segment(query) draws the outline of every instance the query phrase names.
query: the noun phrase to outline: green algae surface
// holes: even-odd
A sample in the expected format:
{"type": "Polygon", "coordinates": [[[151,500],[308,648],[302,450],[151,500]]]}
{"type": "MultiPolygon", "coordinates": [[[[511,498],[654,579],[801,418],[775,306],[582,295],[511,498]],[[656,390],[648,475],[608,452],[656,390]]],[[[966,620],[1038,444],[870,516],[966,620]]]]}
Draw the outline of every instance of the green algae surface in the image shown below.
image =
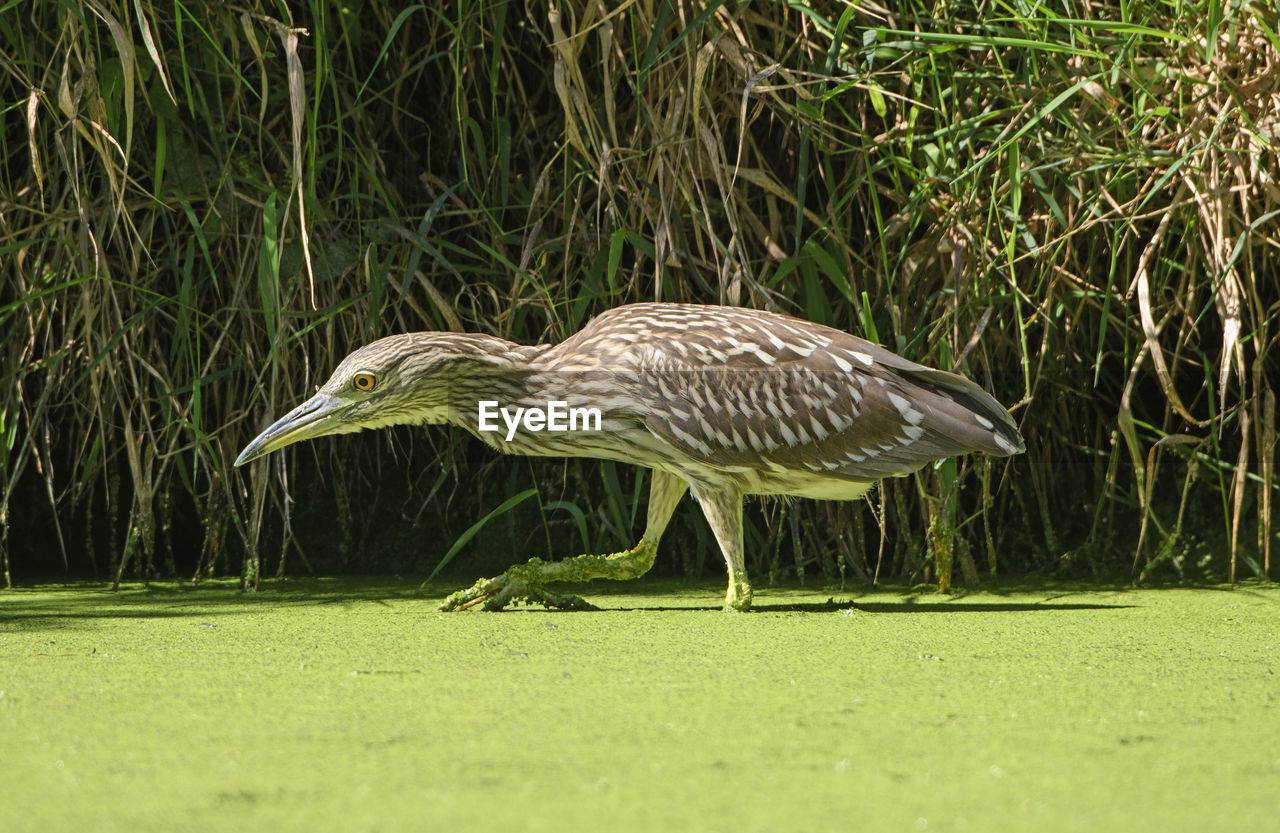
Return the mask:
{"type": "Polygon", "coordinates": [[[220,587],[105,590],[95,586],[40,587],[0,592],[0,829],[7,831],[339,830],[720,831],[880,830],[1073,831],[1278,830],[1274,801],[1280,768],[1280,591],[1267,587],[1140,590],[1027,589],[948,598],[882,590],[870,593],[761,589],[752,614],[721,613],[722,586],[645,583],[583,588],[599,612],[439,613],[407,583],[303,581],[249,595],[220,587]]]}

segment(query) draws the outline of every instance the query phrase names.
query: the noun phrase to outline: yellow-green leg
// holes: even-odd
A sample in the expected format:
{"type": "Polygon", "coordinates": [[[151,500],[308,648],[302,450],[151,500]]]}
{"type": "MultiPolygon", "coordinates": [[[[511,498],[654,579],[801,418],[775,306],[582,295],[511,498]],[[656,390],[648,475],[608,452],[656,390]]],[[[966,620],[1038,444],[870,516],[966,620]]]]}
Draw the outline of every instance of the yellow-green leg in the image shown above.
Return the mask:
{"type": "Polygon", "coordinates": [[[487,611],[497,611],[514,601],[524,601],[562,609],[593,609],[592,605],[577,596],[553,593],[542,586],[552,582],[582,582],[597,578],[620,580],[639,578],[651,568],[657,553],[658,544],[676,506],[687,490],[687,484],[678,477],[655,470],[652,477],[645,534],[634,548],[622,552],[605,555],[583,555],[555,562],[534,558],[524,564],[514,565],[501,575],[491,579],[482,579],[471,587],[451,594],[440,606],[441,611],[464,610],[481,604],[487,611]]]}
{"type": "Polygon", "coordinates": [[[742,495],[735,491],[722,489],[704,489],[694,484],[692,494],[699,504],[720,546],[727,565],[728,583],[725,605],[725,611],[743,612],[749,609],[752,601],[752,592],[745,564],[742,523],[742,495]]]}

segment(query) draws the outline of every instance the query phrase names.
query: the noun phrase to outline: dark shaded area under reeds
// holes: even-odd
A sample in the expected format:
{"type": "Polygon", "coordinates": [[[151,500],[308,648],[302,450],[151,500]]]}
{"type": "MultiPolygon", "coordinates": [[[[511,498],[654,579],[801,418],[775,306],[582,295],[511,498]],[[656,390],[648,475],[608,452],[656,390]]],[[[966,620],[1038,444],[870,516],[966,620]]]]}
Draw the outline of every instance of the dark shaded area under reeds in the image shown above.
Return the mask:
{"type": "MultiPolygon", "coordinates": [[[[120,0],[38,1],[0,6],[0,355],[0,555],[6,579],[64,573],[184,576],[345,571],[429,572],[459,534],[509,497],[534,487],[538,497],[489,522],[453,563],[466,573],[490,573],[523,556],[614,550],[633,541],[645,501],[634,472],[611,464],[503,459],[457,430],[406,429],[306,443],[242,471],[229,465],[249,437],[309,393],[349,349],[391,331],[479,330],[530,343],[564,338],[596,312],[638,299],[730,303],[775,308],[867,336],[921,363],[960,369],[1014,407],[1029,453],[994,465],[970,459],[885,486],[866,504],[752,502],[747,521],[749,565],[760,577],[797,572],[935,580],[938,556],[970,584],[987,573],[1234,578],[1265,573],[1274,539],[1276,338],[1280,300],[1280,40],[1266,3],[1082,4],[1069,16],[976,4],[876,6],[683,2],[462,3],[445,9],[374,2],[161,5],[120,0]]],[[[658,569],[681,574],[720,569],[713,541],[691,505],[668,531],[658,569]]]]}

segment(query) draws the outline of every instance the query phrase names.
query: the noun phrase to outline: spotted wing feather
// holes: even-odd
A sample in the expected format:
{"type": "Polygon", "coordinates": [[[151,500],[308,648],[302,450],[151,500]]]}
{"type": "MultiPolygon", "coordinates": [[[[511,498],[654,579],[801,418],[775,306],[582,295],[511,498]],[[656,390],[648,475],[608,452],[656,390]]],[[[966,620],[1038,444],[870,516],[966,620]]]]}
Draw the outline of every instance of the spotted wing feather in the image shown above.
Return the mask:
{"type": "Polygon", "coordinates": [[[840,479],[864,482],[909,472],[937,459],[978,451],[1004,456],[1022,451],[1022,441],[1010,416],[990,395],[964,377],[920,366],[846,333],[789,317],[747,309],[727,309],[710,319],[702,306],[639,305],[630,307],[625,321],[602,316],[582,331],[579,348],[628,342],[628,349],[611,359],[627,366],[627,384],[647,407],[643,419],[650,432],[689,455],[713,465],[754,467],[770,462],[789,469],[806,469],[840,479]]]}

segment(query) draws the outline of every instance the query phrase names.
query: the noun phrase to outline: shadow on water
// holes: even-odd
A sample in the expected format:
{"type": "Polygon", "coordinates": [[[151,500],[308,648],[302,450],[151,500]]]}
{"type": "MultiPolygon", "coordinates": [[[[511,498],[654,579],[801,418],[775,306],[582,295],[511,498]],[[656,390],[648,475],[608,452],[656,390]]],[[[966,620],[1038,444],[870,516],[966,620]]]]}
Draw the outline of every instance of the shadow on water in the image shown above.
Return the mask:
{"type": "MultiPolygon", "coordinates": [[[[424,588],[416,577],[345,577],[266,580],[257,592],[241,592],[235,579],[210,580],[194,586],[186,583],[154,582],[149,585],[132,584],[114,592],[103,582],[63,582],[31,585],[0,591],[0,632],[64,629],[89,626],[94,620],[190,618],[240,614],[265,607],[313,607],[414,602],[430,613],[443,596],[472,582],[474,578],[442,579],[424,588]]],[[[757,587],[753,611],[759,613],[832,613],[847,611],[872,614],[943,613],[1006,613],[1119,610],[1137,606],[1124,597],[1135,588],[1125,584],[1067,584],[1046,582],[1009,585],[996,590],[962,591],[948,597],[921,591],[920,587],[889,586],[818,590],[791,585],[757,587]],[[1097,598],[1114,594],[1115,600],[1097,598]]],[[[618,583],[601,582],[565,587],[616,612],[720,611],[723,587],[719,582],[660,578],[618,583]]],[[[1207,585],[1199,589],[1251,594],[1249,586],[1207,585]]],[[[536,607],[518,607],[514,612],[560,613],[536,607]]]]}
{"type": "Polygon", "coordinates": [[[43,584],[0,591],[0,632],[43,629],[58,630],[84,626],[95,620],[205,618],[240,614],[257,608],[368,604],[386,604],[394,600],[431,601],[418,590],[418,581],[344,577],[263,582],[258,591],[242,592],[236,581],[210,581],[197,585],[154,582],[148,585],[129,584],[114,592],[103,582],[43,584]]]}
{"type": "MultiPolygon", "coordinates": [[[[865,613],[915,614],[924,613],[980,613],[1091,610],[1119,610],[1135,606],[1124,604],[1058,603],[974,602],[910,603],[897,602],[871,603],[832,599],[826,602],[782,602],[774,603],[753,601],[751,613],[832,613],[846,611],[865,613]]],[[[716,611],[723,609],[717,605],[695,606],[644,606],[612,608],[616,610],[661,612],[668,611],[716,611]]]]}
{"type": "MultiPolygon", "coordinates": [[[[921,591],[918,587],[884,585],[839,591],[810,589],[791,584],[773,587],[757,586],[751,609],[753,613],[831,613],[847,611],[866,613],[969,613],[1098,610],[1119,610],[1135,606],[1121,601],[1067,601],[1070,596],[1122,593],[1132,589],[1124,586],[1102,586],[1047,584],[1033,584],[972,592],[962,589],[950,596],[921,591]],[[827,595],[826,601],[813,601],[813,596],[827,595]],[[797,595],[806,596],[804,601],[788,599],[797,595]],[[1029,594],[1040,595],[1039,599],[1026,599],[1029,594]]],[[[687,584],[658,581],[642,590],[626,590],[612,587],[600,593],[595,586],[583,591],[604,599],[613,594],[639,596],[656,595],[707,596],[713,600],[710,604],[672,605],[635,605],[616,609],[640,611],[670,611],[685,610],[716,611],[724,609],[720,603],[722,585],[700,584],[695,587],[687,584]]]]}

